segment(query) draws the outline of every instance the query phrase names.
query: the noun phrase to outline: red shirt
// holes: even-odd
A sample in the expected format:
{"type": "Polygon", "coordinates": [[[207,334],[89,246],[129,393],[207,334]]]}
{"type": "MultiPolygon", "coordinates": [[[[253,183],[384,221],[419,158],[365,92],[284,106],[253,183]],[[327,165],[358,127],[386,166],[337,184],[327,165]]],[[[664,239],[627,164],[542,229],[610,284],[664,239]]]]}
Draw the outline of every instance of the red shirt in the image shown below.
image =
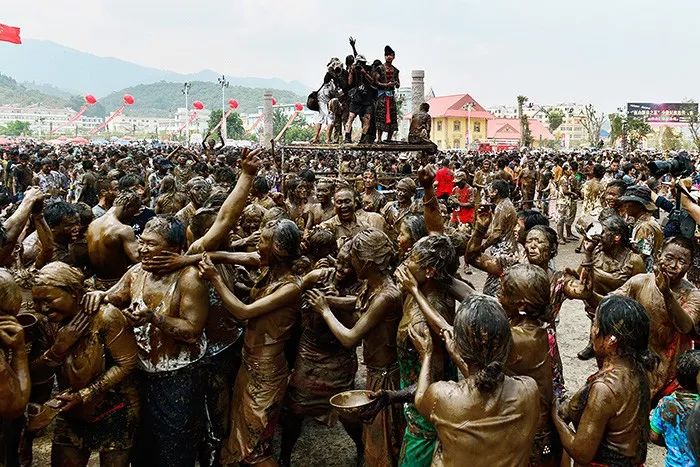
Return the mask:
{"type": "Polygon", "coordinates": [[[436,173],[435,181],[437,182],[436,195],[438,197],[445,195],[450,196],[452,192],[454,185],[454,176],[451,170],[447,167],[441,167],[436,173]]]}
{"type": "MultiPolygon", "coordinates": [[[[452,223],[472,223],[474,220],[474,214],[475,210],[474,207],[469,208],[463,207],[459,207],[452,212],[452,223]]],[[[453,195],[457,195],[459,203],[467,203],[470,199],[472,195],[472,189],[469,185],[465,185],[462,189],[455,185],[453,195]]]]}

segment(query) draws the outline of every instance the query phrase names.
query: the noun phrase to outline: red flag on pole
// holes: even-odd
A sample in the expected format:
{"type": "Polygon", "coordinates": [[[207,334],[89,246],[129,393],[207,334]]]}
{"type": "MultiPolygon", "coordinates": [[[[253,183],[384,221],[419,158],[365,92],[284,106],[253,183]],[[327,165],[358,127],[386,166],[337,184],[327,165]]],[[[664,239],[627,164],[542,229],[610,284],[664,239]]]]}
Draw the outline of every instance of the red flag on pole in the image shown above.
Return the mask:
{"type": "Polygon", "coordinates": [[[0,24],[0,41],[4,41],[11,42],[14,44],[21,44],[23,40],[19,38],[19,29],[13,26],[9,26],[5,24],[0,24]]]}
{"type": "Polygon", "coordinates": [[[21,44],[20,33],[20,27],[14,27],[2,24],[0,24],[0,41],[5,41],[17,44],[21,44]]]}

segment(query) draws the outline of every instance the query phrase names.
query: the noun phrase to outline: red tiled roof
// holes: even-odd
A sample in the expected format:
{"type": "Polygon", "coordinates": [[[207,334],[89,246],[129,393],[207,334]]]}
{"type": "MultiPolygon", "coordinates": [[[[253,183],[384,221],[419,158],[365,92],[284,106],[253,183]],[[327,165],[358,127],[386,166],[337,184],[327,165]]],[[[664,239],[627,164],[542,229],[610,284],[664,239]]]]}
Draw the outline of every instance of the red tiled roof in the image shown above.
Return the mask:
{"type": "MultiPolygon", "coordinates": [[[[495,118],[488,121],[487,128],[487,139],[520,139],[521,134],[520,129],[520,123],[519,119],[497,119],[495,118]]],[[[550,132],[548,128],[539,121],[532,119],[528,120],[530,130],[533,140],[551,140],[555,139],[554,135],[550,132]]]]}
{"type": "Polygon", "coordinates": [[[447,117],[468,118],[468,113],[463,107],[470,102],[473,106],[470,114],[472,118],[479,118],[492,119],[493,115],[485,109],[468,94],[460,94],[458,95],[432,97],[428,102],[430,109],[429,114],[434,118],[447,117]]]}

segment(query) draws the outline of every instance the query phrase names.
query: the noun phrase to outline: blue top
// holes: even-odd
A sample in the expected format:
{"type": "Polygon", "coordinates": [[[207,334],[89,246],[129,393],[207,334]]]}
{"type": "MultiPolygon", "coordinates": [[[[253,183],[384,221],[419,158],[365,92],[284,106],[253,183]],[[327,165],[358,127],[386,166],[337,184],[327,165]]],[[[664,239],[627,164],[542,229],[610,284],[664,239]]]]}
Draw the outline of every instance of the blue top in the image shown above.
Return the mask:
{"type": "Polygon", "coordinates": [[[681,391],[677,391],[672,394],[661,399],[651,414],[650,419],[651,430],[658,434],[663,435],[667,450],[665,465],[669,467],[693,467],[697,466],[689,446],[686,431],[686,420],[698,399],[699,395],[681,391]]]}

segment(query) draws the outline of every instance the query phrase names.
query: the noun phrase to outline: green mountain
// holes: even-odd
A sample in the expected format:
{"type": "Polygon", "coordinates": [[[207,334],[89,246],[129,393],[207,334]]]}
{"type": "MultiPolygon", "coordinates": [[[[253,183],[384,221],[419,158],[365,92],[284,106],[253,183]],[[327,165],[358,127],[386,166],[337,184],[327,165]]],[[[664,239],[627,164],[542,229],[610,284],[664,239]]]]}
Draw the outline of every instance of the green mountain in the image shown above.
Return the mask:
{"type": "MultiPolygon", "coordinates": [[[[196,73],[181,73],[144,66],[113,57],[102,57],[61,45],[50,41],[25,38],[21,47],[0,47],[0,69],[21,82],[46,83],[75,94],[90,93],[99,98],[115,90],[137,85],[141,83],[155,83],[162,80],[172,82],[201,81],[211,81],[215,83],[224,70],[203,70],[196,73]]],[[[287,81],[277,78],[241,77],[227,73],[227,79],[233,85],[255,88],[284,89],[301,94],[309,93],[308,87],[297,81],[287,81]]]]}
{"type": "Polygon", "coordinates": [[[35,89],[31,89],[18,83],[13,79],[0,73],[0,105],[13,104],[24,106],[38,104],[50,107],[67,107],[67,101],[64,97],[60,97],[47,94],[35,89]]]}
{"type": "MultiPolygon", "coordinates": [[[[185,103],[182,91],[183,87],[182,83],[161,81],[153,84],[143,84],[126,88],[112,93],[100,99],[99,102],[110,111],[117,108],[123,104],[123,95],[128,94],[132,95],[135,100],[134,105],[126,107],[125,115],[140,116],[159,116],[166,117],[172,115],[178,107],[184,107],[185,103]]],[[[221,108],[221,88],[217,83],[200,81],[192,81],[188,94],[190,108],[193,101],[200,100],[206,108],[212,110],[221,108]]],[[[235,86],[231,86],[225,89],[226,101],[234,97],[239,103],[238,112],[245,113],[254,113],[262,105],[264,89],[235,86]]],[[[293,104],[299,102],[305,103],[306,99],[290,91],[273,89],[273,95],[279,104],[293,104]]]]}

